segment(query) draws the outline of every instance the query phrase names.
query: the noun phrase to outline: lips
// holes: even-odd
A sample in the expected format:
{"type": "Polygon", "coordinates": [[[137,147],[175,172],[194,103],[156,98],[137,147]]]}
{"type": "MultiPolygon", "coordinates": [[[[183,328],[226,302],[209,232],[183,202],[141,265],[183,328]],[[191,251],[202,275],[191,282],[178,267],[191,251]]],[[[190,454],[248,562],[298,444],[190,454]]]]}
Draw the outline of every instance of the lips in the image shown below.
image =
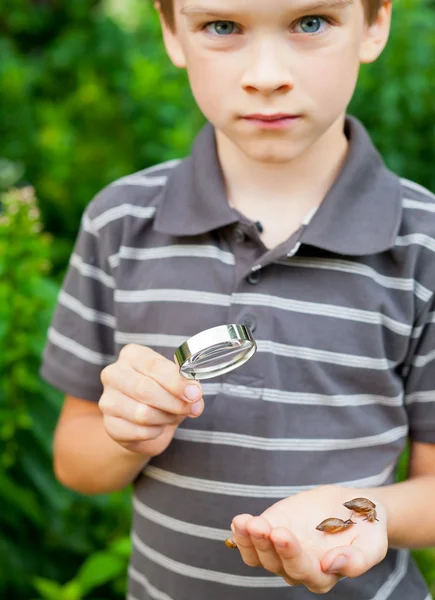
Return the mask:
{"type": "Polygon", "coordinates": [[[286,119],[293,119],[298,117],[300,115],[295,115],[282,113],[270,114],[271,115],[266,114],[262,114],[254,114],[245,116],[244,118],[250,120],[270,122],[278,121],[286,119]]]}

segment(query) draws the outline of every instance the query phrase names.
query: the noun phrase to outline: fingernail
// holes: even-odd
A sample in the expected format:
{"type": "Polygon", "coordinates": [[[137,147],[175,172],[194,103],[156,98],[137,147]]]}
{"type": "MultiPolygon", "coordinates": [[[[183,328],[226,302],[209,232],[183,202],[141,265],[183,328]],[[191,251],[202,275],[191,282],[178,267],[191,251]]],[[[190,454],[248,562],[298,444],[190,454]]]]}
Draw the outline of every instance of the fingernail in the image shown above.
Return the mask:
{"type": "Polygon", "coordinates": [[[347,562],[347,558],[343,555],[339,555],[332,563],[328,569],[327,570],[328,573],[337,573],[339,572],[346,566],[347,562]]]}
{"type": "Polygon", "coordinates": [[[197,386],[193,385],[188,385],[185,389],[184,394],[185,392],[185,397],[190,401],[194,402],[200,399],[202,395],[201,389],[197,386]]]}
{"type": "Polygon", "coordinates": [[[196,415],[198,415],[202,413],[203,409],[203,404],[202,401],[194,403],[191,407],[191,414],[196,415]]]}

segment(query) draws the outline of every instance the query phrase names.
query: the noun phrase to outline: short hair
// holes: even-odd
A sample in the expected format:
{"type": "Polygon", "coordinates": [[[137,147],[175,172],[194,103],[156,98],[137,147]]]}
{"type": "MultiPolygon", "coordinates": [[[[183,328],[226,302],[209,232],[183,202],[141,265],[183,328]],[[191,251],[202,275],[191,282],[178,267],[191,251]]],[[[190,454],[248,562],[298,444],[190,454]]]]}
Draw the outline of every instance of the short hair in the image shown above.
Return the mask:
{"type": "MultiPolygon", "coordinates": [[[[174,10],[174,0],[158,0],[161,10],[163,16],[165,20],[169,27],[174,28],[175,23],[174,10]]],[[[366,12],[368,23],[371,24],[374,22],[384,0],[362,0],[366,12]]]]}

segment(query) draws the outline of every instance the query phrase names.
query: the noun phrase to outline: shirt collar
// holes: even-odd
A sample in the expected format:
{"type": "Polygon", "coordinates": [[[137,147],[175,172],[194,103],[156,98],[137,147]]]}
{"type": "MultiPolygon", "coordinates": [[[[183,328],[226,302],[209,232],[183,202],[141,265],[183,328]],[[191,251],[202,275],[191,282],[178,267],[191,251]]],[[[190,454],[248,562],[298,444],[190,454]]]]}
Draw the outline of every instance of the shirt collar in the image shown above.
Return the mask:
{"type": "MultiPolygon", "coordinates": [[[[380,252],[393,247],[400,225],[402,210],[400,179],[387,169],[361,123],[355,118],[347,117],[345,131],[349,141],[348,155],[339,175],[324,199],[308,226],[304,228],[299,241],[334,253],[346,255],[364,255],[380,252]]],[[[163,191],[163,196],[158,206],[154,226],[157,231],[170,235],[183,236],[199,235],[239,221],[241,216],[228,205],[223,177],[218,160],[214,130],[210,124],[206,124],[196,139],[191,156],[174,168],[163,191]]]]}

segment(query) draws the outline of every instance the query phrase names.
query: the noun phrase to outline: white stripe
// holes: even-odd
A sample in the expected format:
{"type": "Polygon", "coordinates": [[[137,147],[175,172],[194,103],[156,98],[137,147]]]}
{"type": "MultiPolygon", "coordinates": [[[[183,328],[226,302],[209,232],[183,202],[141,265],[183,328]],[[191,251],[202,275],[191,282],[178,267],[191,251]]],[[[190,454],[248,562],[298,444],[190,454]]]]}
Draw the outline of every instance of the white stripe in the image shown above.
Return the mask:
{"type": "Polygon", "coordinates": [[[375,447],[392,443],[408,436],[408,426],[401,426],[376,435],[346,439],[325,439],[317,438],[313,439],[295,438],[264,438],[241,434],[213,431],[186,429],[177,429],[174,436],[175,439],[188,442],[222,445],[266,451],[319,452],[375,447]]]}
{"type": "Polygon", "coordinates": [[[186,341],[186,336],[179,336],[163,334],[137,334],[115,331],[115,342],[119,344],[127,344],[134,343],[149,346],[155,346],[165,348],[167,347],[175,349],[186,341]]]}
{"type": "Polygon", "coordinates": [[[404,208],[412,209],[421,210],[429,212],[434,212],[435,214],[435,203],[433,204],[431,203],[408,199],[404,199],[403,204],[404,208]]]}
{"type": "Polygon", "coordinates": [[[435,402],[435,393],[434,389],[429,391],[425,391],[417,392],[410,394],[405,397],[405,403],[407,404],[420,403],[424,403],[435,402]]]}
{"type": "Polygon", "coordinates": [[[167,176],[153,177],[148,177],[144,175],[128,175],[110,184],[110,187],[115,187],[129,185],[143,187],[162,187],[166,185],[168,178],[167,176]]]}
{"type": "Polygon", "coordinates": [[[416,367],[424,367],[426,366],[435,359],[435,350],[433,350],[433,351],[425,355],[416,355],[413,361],[413,365],[416,367]]]}
{"type": "Polygon", "coordinates": [[[112,315],[97,311],[86,306],[75,298],[68,294],[62,289],[59,295],[59,303],[66,307],[77,314],[84,319],[88,321],[101,323],[114,329],[116,326],[116,319],[112,315]]]}
{"type": "Polygon", "coordinates": [[[423,193],[427,197],[432,199],[435,200],[435,194],[434,194],[429,190],[421,185],[415,182],[409,180],[405,178],[401,178],[400,180],[403,186],[406,188],[423,193]]]}
{"type": "Polygon", "coordinates": [[[379,359],[362,356],[339,353],[312,348],[287,345],[266,340],[257,340],[257,348],[259,353],[271,353],[275,355],[304,360],[316,361],[363,369],[382,370],[388,370],[396,364],[384,358],[379,359]]]}
{"type": "Polygon", "coordinates": [[[167,557],[148,546],[141,540],[137,534],[133,532],[132,539],[134,547],[142,554],[151,561],[179,575],[186,577],[223,584],[248,588],[272,588],[289,587],[287,583],[280,577],[273,576],[265,577],[254,577],[233,575],[228,573],[215,571],[196,567],[176,561],[167,557]]]}
{"type": "Polygon", "coordinates": [[[237,293],[232,296],[234,304],[258,306],[263,306],[306,314],[311,314],[355,321],[373,324],[382,325],[400,335],[409,335],[412,329],[411,325],[397,321],[378,312],[357,309],[328,304],[293,300],[270,295],[243,293],[237,293]]]}
{"type": "Polygon", "coordinates": [[[98,232],[97,232],[93,226],[91,219],[88,217],[86,213],[84,213],[82,218],[81,221],[81,228],[88,233],[98,238],[99,236],[98,232]]]}
{"type": "Polygon", "coordinates": [[[153,302],[168,302],[200,304],[230,307],[230,296],[208,292],[183,290],[165,289],[151,290],[137,290],[133,291],[125,290],[116,290],[114,297],[116,302],[132,303],[153,302]]]}
{"type": "Polygon", "coordinates": [[[172,169],[178,165],[182,162],[182,159],[173,159],[148,167],[138,172],[138,173],[145,174],[152,174],[161,170],[170,169],[172,169]]]}
{"type": "Polygon", "coordinates": [[[178,245],[150,248],[138,248],[121,246],[118,253],[109,257],[109,264],[112,266],[118,266],[121,259],[136,260],[151,260],[182,257],[211,258],[231,266],[235,264],[235,258],[233,254],[219,249],[211,245],[178,245]]]}
{"type": "Polygon", "coordinates": [[[298,257],[292,259],[287,261],[277,261],[278,263],[291,267],[308,268],[339,271],[368,277],[380,285],[388,288],[414,292],[416,296],[425,301],[429,300],[432,296],[432,291],[424,287],[413,279],[397,278],[382,275],[369,266],[349,261],[332,259],[315,260],[298,257]]]}
{"type": "Polygon", "coordinates": [[[70,265],[77,269],[81,275],[94,279],[101,282],[107,287],[111,288],[115,288],[115,281],[114,277],[108,275],[101,269],[88,264],[83,262],[82,258],[76,254],[72,254],[70,261],[70,265]]]}
{"type": "MultiPolygon", "coordinates": [[[[192,490],[214,494],[221,494],[231,496],[263,498],[284,498],[304,491],[313,489],[317,484],[301,486],[265,486],[241,484],[195,478],[177,474],[149,465],[143,471],[144,475],[162,483],[185,489],[192,490]]],[[[381,473],[358,480],[347,482],[338,482],[334,485],[340,485],[344,487],[355,487],[359,488],[380,486],[386,482],[393,472],[395,468],[395,464],[390,465],[381,473]]]]}
{"type": "Polygon", "coordinates": [[[225,541],[229,534],[229,529],[226,530],[193,524],[170,517],[150,508],[134,496],[133,499],[133,504],[135,511],[143,517],[163,527],[181,533],[210,540],[225,541]]]}
{"type": "MultiPolygon", "coordinates": [[[[396,364],[392,361],[388,361],[386,358],[379,359],[355,355],[351,355],[319,350],[311,348],[286,345],[277,343],[270,341],[257,340],[257,348],[259,353],[270,353],[277,356],[334,364],[362,369],[383,370],[388,370],[396,364]]],[[[162,347],[176,348],[186,341],[186,337],[161,334],[137,334],[117,331],[115,334],[115,341],[120,344],[128,344],[133,343],[142,345],[162,347]]],[[[133,298],[137,303],[146,300],[146,292],[128,292],[128,298],[133,298]]],[[[122,291],[115,292],[115,298],[119,301],[121,297],[125,301],[122,291]]],[[[215,303],[210,301],[211,304],[215,303]]]]}
{"type": "Polygon", "coordinates": [[[266,388],[257,388],[231,384],[216,384],[202,383],[203,393],[208,396],[215,395],[222,393],[232,396],[278,403],[288,404],[339,407],[352,406],[354,407],[374,404],[395,407],[399,407],[403,406],[403,394],[393,397],[372,395],[368,394],[344,395],[325,395],[312,393],[290,392],[266,388]]]}
{"type": "Polygon", "coordinates": [[[375,595],[371,600],[387,600],[405,576],[407,572],[409,559],[409,550],[399,550],[397,557],[396,566],[394,570],[375,595]]]}
{"type": "MultiPolygon", "coordinates": [[[[144,574],[137,571],[131,566],[129,566],[128,572],[131,579],[142,585],[146,590],[150,597],[156,600],[173,600],[170,596],[163,592],[162,592],[152,585],[148,579],[144,574]]],[[[127,598],[130,600],[136,600],[130,593],[127,598]]]]}
{"type": "Polygon", "coordinates": [[[98,353],[61,334],[51,327],[48,333],[48,337],[51,342],[58,347],[89,363],[104,366],[114,361],[116,357],[98,353]]]}
{"type": "Polygon", "coordinates": [[[415,233],[404,236],[398,236],[396,239],[396,245],[401,246],[419,245],[430,250],[431,251],[435,252],[435,240],[432,238],[424,234],[415,233]]]}
{"type": "Polygon", "coordinates": [[[143,219],[149,219],[153,217],[156,211],[155,207],[143,207],[125,203],[105,211],[97,217],[92,220],[92,226],[95,231],[101,230],[104,226],[113,221],[127,216],[131,216],[143,219]]]}

